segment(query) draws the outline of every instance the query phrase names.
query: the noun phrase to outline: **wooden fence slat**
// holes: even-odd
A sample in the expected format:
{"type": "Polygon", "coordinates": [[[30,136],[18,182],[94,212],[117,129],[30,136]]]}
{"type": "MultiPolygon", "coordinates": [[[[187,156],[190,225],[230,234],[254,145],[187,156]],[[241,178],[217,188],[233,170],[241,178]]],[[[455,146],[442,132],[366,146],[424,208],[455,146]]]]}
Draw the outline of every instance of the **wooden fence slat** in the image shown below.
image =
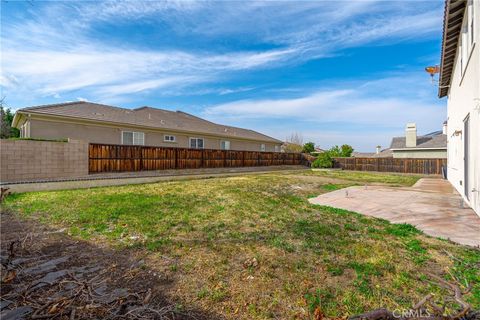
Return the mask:
{"type": "Polygon", "coordinates": [[[428,174],[442,174],[442,167],[447,166],[447,159],[434,158],[430,159],[402,158],[359,158],[355,157],[345,158],[338,157],[333,159],[335,168],[340,168],[346,170],[368,171],[389,172],[405,173],[428,174]]]}
{"type": "Polygon", "coordinates": [[[304,163],[303,155],[288,153],[247,151],[202,149],[196,149],[142,146],[120,145],[98,144],[93,143],[89,145],[89,173],[158,170],[200,168],[241,167],[258,166],[287,165],[300,165],[304,163]]]}

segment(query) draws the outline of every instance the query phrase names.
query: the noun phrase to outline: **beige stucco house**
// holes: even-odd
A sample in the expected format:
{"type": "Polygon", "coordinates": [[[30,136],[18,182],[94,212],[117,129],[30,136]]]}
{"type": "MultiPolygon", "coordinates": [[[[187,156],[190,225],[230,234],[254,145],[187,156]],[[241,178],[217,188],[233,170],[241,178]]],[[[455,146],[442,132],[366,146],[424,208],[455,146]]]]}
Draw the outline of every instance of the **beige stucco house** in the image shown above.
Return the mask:
{"type": "Polygon", "coordinates": [[[447,97],[447,118],[448,160],[448,179],[471,207],[480,215],[480,0],[447,0],[445,8],[439,84],[439,98],[447,97]]]}
{"type": "Polygon", "coordinates": [[[407,123],[405,130],[405,136],[397,137],[392,138],[390,147],[385,149],[381,149],[381,146],[376,146],[376,153],[354,152],[351,157],[364,158],[402,158],[425,159],[447,159],[447,145],[446,126],[445,122],[442,131],[437,131],[424,135],[417,136],[417,128],[415,123],[407,123]]]}
{"type": "Polygon", "coordinates": [[[135,109],[128,109],[88,102],[75,102],[31,107],[18,110],[15,115],[12,125],[21,130],[21,137],[45,139],[62,139],[67,138],[86,141],[92,143],[138,145],[191,148],[235,150],[280,152],[281,141],[252,130],[217,124],[181,111],[171,111],[149,107],[142,107],[135,109]]]}
{"type": "Polygon", "coordinates": [[[411,158],[434,159],[438,158],[447,159],[447,137],[444,131],[437,131],[424,135],[418,136],[416,125],[415,123],[407,123],[404,137],[393,137],[389,150],[394,158],[411,158]]]}

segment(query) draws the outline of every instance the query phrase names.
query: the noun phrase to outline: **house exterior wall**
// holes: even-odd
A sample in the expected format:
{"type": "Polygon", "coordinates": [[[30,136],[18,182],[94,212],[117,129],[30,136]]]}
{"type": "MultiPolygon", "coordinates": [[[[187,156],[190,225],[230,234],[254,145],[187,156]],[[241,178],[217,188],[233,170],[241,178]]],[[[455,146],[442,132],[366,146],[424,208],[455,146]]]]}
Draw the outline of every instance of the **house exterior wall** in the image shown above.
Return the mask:
{"type": "Polygon", "coordinates": [[[9,182],[30,181],[46,179],[54,179],[83,177],[88,175],[88,143],[84,141],[72,140],[68,142],[37,141],[25,140],[9,140],[1,139],[0,144],[1,155],[0,158],[0,182],[4,183],[9,182]]]}
{"type": "Polygon", "coordinates": [[[432,159],[439,158],[446,159],[447,157],[447,150],[394,150],[392,154],[393,154],[393,158],[411,158],[428,159],[432,159]]]}
{"type": "MultiPolygon", "coordinates": [[[[465,67],[462,75],[460,56],[460,50],[457,50],[454,69],[448,95],[447,106],[448,171],[448,179],[451,183],[477,213],[480,215],[480,96],[480,32],[474,32],[474,45],[469,54],[468,63],[463,62],[465,67]],[[464,121],[468,116],[470,120],[468,164],[468,176],[465,178],[465,161],[464,163],[465,152],[464,121]],[[465,179],[468,179],[469,190],[465,191],[465,179]]],[[[475,30],[480,30],[480,1],[473,1],[474,6],[474,15],[475,30]]]]}
{"type": "Polygon", "coordinates": [[[202,134],[191,134],[162,130],[147,130],[125,126],[118,126],[98,125],[87,123],[61,121],[42,119],[32,117],[29,119],[30,137],[42,139],[55,139],[68,138],[82,140],[93,143],[116,144],[122,144],[121,137],[123,131],[130,131],[143,132],[145,136],[144,145],[149,146],[176,147],[189,148],[189,138],[204,138],[204,149],[221,149],[221,141],[226,140],[230,141],[230,150],[261,151],[261,144],[265,144],[265,151],[275,151],[275,144],[280,151],[280,144],[257,141],[234,139],[226,137],[219,137],[202,134]],[[176,142],[164,142],[164,135],[174,135],[176,138],[176,142]]]}

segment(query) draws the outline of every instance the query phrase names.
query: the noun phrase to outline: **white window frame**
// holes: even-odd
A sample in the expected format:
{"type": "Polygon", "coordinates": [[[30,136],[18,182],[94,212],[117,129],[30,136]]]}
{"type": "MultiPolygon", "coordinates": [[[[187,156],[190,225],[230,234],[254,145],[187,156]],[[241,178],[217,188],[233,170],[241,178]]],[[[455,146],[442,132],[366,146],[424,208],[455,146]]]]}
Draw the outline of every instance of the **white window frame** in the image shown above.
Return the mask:
{"type": "Polygon", "coordinates": [[[474,14],[475,10],[474,7],[475,5],[473,0],[469,0],[467,4],[467,22],[468,26],[467,27],[469,31],[470,50],[472,50],[475,42],[475,37],[474,39],[475,33],[474,34],[475,27],[475,19],[474,14]]]}
{"type": "Polygon", "coordinates": [[[176,141],[176,136],[172,135],[164,135],[164,142],[175,143],[176,141]],[[172,138],[174,139],[171,139],[172,138]]]}
{"type": "Polygon", "coordinates": [[[232,143],[228,140],[223,140],[220,142],[220,146],[221,150],[230,150],[231,144],[232,143]]]}
{"type": "Polygon", "coordinates": [[[266,145],[262,143],[260,146],[260,151],[265,152],[266,150],[266,145]]]}
{"type": "Polygon", "coordinates": [[[121,131],[121,144],[124,145],[124,133],[132,133],[132,144],[127,144],[130,145],[144,145],[145,141],[145,136],[144,132],[126,131],[121,131]],[[141,139],[138,138],[142,137],[141,138],[141,139]],[[138,143],[139,142],[141,143],[138,143]]]}
{"type": "Polygon", "coordinates": [[[468,0],[466,10],[464,17],[460,35],[459,46],[460,71],[462,78],[465,73],[468,66],[471,55],[475,44],[474,33],[475,20],[474,13],[474,5],[475,5],[473,0],[468,0]]]}
{"type": "Polygon", "coordinates": [[[205,147],[205,142],[204,138],[194,137],[190,137],[189,140],[189,148],[196,149],[204,149],[205,147]],[[198,147],[198,141],[201,140],[202,140],[202,147],[198,147]],[[195,147],[192,147],[192,141],[195,140],[195,147]]]}
{"type": "Polygon", "coordinates": [[[30,123],[31,122],[27,121],[22,125],[21,124],[20,131],[20,138],[30,138],[30,123]]]}
{"type": "Polygon", "coordinates": [[[280,152],[280,146],[277,145],[276,144],[274,148],[275,152],[280,152]]]}

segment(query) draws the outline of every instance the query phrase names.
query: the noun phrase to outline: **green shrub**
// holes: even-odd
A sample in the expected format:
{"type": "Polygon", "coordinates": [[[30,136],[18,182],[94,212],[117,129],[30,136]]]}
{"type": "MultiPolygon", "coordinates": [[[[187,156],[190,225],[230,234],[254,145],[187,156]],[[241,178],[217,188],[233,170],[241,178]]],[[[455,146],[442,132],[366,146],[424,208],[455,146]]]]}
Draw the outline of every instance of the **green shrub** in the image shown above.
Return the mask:
{"type": "Polygon", "coordinates": [[[315,168],[331,168],[333,165],[333,161],[331,157],[329,152],[325,152],[320,154],[319,155],[314,161],[312,164],[312,167],[315,168]]]}
{"type": "Polygon", "coordinates": [[[314,151],[315,149],[315,144],[312,142],[308,142],[304,144],[302,152],[305,153],[310,153],[314,151]]]}

